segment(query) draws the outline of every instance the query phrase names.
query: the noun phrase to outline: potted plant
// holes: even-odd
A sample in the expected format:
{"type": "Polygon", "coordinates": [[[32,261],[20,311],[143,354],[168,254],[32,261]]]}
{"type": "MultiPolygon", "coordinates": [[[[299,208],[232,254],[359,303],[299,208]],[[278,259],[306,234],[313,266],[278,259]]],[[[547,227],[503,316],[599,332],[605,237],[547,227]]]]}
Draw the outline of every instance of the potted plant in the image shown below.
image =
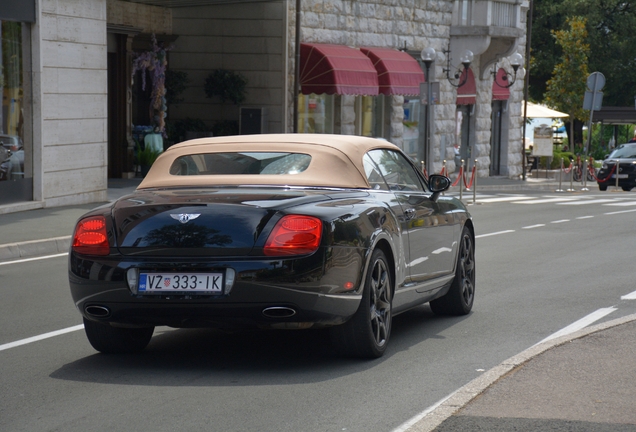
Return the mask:
{"type": "Polygon", "coordinates": [[[142,176],[145,177],[149,170],[152,165],[160,154],[161,152],[150,148],[149,146],[145,146],[142,150],[138,144],[136,150],[136,155],[137,163],[140,167],[142,176]]]}

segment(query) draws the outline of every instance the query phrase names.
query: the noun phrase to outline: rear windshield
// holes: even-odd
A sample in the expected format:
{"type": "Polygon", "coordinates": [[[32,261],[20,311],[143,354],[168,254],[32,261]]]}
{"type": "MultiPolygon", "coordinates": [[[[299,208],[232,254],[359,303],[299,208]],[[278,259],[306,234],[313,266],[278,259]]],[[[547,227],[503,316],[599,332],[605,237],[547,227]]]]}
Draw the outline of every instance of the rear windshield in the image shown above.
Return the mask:
{"type": "Polygon", "coordinates": [[[170,174],[175,175],[284,175],[295,174],[305,171],[310,164],[311,156],[306,154],[282,152],[227,152],[223,153],[210,153],[181,156],[174,161],[170,169],[170,174]]]}

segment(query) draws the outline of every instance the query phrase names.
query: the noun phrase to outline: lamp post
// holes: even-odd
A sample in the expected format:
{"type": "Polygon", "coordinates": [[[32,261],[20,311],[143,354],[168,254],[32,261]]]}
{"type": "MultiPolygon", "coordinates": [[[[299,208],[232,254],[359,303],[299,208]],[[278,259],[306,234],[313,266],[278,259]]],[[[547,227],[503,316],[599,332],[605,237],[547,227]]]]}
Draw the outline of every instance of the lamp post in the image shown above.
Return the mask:
{"type": "Polygon", "coordinates": [[[433,102],[432,93],[432,78],[430,74],[430,68],[436,57],[436,52],[434,48],[429,47],[421,50],[421,59],[425,66],[425,76],[427,88],[426,106],[425,115],[425,128],[423,152],[423,158],[425,167],[427,172],[433,172],[430,160],[431,134],[431,106],[433,102]]]}

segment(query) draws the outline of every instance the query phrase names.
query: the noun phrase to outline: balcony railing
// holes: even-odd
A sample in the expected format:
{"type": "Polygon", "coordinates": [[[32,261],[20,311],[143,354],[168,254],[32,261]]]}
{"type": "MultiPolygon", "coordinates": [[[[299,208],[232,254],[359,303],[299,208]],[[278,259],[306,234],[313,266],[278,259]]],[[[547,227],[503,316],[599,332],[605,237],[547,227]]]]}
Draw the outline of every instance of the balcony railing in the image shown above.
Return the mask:
{"type": "Polygon", "coordinates": [[[514,28],[518,26],[518,17],[520,6],[519,0],[502,0],[498,1],[488,0],[456,0],[453,24],[457,26],[465,26],[510,27],[514,28]]]}

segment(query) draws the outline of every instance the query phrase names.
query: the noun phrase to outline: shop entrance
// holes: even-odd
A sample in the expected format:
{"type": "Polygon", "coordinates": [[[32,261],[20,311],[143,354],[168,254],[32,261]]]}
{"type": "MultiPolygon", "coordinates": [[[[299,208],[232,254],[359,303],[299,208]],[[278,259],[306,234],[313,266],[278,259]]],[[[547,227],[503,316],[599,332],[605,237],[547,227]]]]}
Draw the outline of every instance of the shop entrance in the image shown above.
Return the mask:
{"type": "Polygon", "coordinates": [[[492,102],[491,144],[490,165],[490,176],[496,176],[501,175],[501,158],[502,136],[502,122],[504,110],[504,101],[497,100],[492,102]]]}

